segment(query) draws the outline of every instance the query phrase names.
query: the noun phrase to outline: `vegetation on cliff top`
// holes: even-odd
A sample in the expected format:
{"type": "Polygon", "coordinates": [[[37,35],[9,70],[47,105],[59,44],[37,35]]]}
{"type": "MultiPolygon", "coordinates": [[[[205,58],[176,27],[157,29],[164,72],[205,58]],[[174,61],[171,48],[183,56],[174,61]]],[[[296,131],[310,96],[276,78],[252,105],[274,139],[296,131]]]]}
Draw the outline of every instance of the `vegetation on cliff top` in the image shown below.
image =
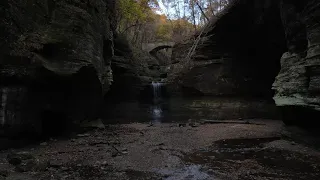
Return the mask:
{"type": "Polygon", "coordinates": [[[187,37],[191,36],[207,23],[208,19],[214,16],[226,6],[230,2],[227,0],[118,0],[116,8],[117,33],[125,35],[132,45],[139,47],[144,43],[159,41],[171,41],[178,42],[183,40],[187,37]]]}

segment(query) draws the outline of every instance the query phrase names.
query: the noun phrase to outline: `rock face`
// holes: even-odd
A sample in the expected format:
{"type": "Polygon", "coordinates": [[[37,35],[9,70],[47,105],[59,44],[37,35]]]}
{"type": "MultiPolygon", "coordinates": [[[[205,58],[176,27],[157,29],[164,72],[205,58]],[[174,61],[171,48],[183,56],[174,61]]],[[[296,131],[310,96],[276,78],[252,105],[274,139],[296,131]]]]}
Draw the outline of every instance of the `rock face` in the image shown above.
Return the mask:
{"type": "Polygon", "coordinates": [[[114,99],[117,101],[121,100],[130,99],[135,99],[140,96],[141,92],[155,80],[159,79],[162,69],[160,68],[161,64],[158,60],[146,51],[130,46],[126,38],[122,35],[116,35],[116,38],[114,39],[115,53],[114,57],[112,59],[112,66],[114,81],[109,92],[106,97],[107,100],[114,99]]]}
{"type": "MultiPolygon", "coordinates": [[[[320,26],[319,22],[320,18],[320,2],[314,0],[302,1],[291,1],[283,0],[281,3],[282,20],[284,25],[286,36],[288,51],[284,53],[281,59],[281,70],[274,83],[273,88],[276,92],[274,99],[277,105],[283,107],[286,122],[291,123],[307,118],[301,114],[310,114],[312,110],[320,111],[320,40],[320,26]],[[292,115],[288,117],[291,112],[292,115]]],[[[313,120],[312,116],[309,120],[313,120]]]]}
{"type": "Polygon", "coordinates": [[[0,2],[0,12],[1,16],[0,23],[0,95],[1,99],[0,112],[0,122],[2,126],[1,130],[7,134],[32,133],[41,133],[50,129],[57,132],[59,127],[63,127],[68,122],[85,120],[95,118],[99,113],[99,106],[103,96],[108,90],[112,82],[111,60],[113,53],[113,43],[112,12],[114,4],[112,0],[100,0],[92,1],[74,0],[70,1],[60,0],[24,0],[18,1],[6,0],[0,2]]]}
{"type": "MultiPolygon", "coordinates": [[[[188,92],[205,95],[220,95],[263,96],[272,96],[271,86],[280,68],[279,60],[282,53],[286,50],[285,37],[283,30],[278,2],[271,0],[256,1],[250,0],[240,0],[233,3],[223,12],[219,15],[218,19],[213,19],[207,26],[200,35],[199,43],[195,46],[195,50],[188,63],[188,67],[184,70],[183,75],[177,77],[173,82],[188,92]]],[[[194,44],[193,40],[191,43],[178,44],[174,47],[173,54],[173,62],[180,62],[171,67],[174,75],[176,70],[183,69],[183,61],[188,61],[183,59],[190,51],[190,45],[194,44]]]]}
{"type": "Polygon", "coordinates": [[[255,1],[251,0],[236,0],[215,20],[209,23],[200,35],[200,39],[190,60],[185,58],[193,42],[189,43],[176,45],[173,52],[174,62],[180,62],[171,67],[176,77],[171,84],[179,84],[174,88],[188,89],[188,93],[193,92],[206,95],[242,95],[274,97],[276,105],[282,107],[285,122],[293,122],[304,118],[308,114],[319,114],[320,106],[320,35],[320,2],[316,0],[299,1],[289,0],[276,1],[272,0],[255,1]],[[182,69],[180,75],[176,74],[177,69],[182,69]],[[189,47],[187,52],[185,46],[189,47]]]}

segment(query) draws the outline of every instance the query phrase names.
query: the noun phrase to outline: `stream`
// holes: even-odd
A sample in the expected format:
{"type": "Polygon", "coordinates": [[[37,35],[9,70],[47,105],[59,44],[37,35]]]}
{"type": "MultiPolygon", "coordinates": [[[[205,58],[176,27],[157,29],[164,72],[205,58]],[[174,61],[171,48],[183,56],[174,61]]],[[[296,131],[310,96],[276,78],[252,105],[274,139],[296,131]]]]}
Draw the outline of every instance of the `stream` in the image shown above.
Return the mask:
{"type": "Polygon", "coordinates": [[[152,83],[153,98],[146,100],[127,100],[119,102],[109,103],[105,105],[103,113],[104,119],[106,119],[108,123],[118,123],[123,124],[136,122],[143,123],[166,123],[195,121],[203,119],[215,120],[236,119],[253,119],[257,118],[272,119],[278,119],[279,116],[273,101],[263,99],[255,98],[220,97],[204,97],[200,96],[196,97],[171,97],[163,96],[163,85],[160,83],[152,83]]]}

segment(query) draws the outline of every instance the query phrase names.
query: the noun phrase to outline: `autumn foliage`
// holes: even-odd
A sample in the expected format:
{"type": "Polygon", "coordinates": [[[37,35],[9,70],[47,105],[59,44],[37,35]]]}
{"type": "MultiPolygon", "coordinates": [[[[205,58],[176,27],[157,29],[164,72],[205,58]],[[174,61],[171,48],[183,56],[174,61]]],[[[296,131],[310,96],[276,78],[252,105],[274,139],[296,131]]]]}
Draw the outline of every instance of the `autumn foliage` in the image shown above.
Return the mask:
{"type": "Polygon", "coordinates": [[[141,47],[142,43],[165,41],[169,41],[178,42],[183,40],[186,38],[191,36],[197,32],[202,26],[206,24],[209,19],[224,8],[228,4],[229,0],[117,0],[116,10],[117,32],[118,34],[125,35],[131,44],[137,47],[141,47]]]}

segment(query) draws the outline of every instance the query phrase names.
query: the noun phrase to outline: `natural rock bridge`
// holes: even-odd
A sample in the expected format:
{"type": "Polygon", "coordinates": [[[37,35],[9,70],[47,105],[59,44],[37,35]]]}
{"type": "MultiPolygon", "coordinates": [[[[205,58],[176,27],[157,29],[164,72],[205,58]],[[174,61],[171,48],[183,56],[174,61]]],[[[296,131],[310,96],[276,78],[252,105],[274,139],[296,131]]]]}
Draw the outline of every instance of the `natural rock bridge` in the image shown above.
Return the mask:
{"type": "Polygon", "coordinates": [[[173,42],[156,42],[154,43],[143,43],[142,45],[142,49],[145,51],[150,52],[150,53],[159,51],[159,50],[171,48],[173,47],[175,43],[173,42]]]}

